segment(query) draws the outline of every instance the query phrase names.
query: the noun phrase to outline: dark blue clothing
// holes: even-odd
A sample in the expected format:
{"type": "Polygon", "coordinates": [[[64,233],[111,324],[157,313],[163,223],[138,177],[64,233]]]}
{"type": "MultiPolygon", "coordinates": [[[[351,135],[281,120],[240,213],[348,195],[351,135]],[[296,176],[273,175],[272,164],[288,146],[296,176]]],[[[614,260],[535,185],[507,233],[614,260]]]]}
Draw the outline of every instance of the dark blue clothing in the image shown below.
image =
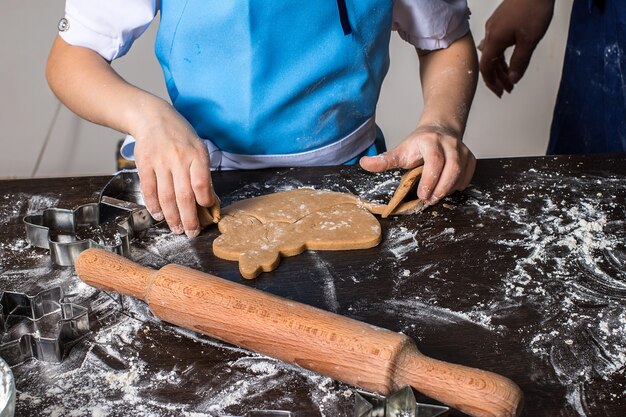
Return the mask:
{"type": "Polygon", "coordinates": [[[569,154],[626,152],[626,0],[574,0],[562,75],[553,118],[548,154],[569,154]]]}

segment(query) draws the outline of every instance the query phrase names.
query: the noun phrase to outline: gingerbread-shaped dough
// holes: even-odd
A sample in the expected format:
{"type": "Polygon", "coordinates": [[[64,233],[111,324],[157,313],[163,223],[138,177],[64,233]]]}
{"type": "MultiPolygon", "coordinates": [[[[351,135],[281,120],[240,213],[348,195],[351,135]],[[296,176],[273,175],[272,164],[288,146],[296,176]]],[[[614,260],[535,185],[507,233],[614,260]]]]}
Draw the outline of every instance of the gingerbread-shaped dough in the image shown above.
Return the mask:
{"type": "Polygon", "coordinates": [[[221,235],[213,241],[213,250],[216,256],[229,260],[238,261],[242,276],[249,279],[255,278],[263,271],[271,271],[278,266],[281,256],[294,256],[306,250],[339,250],[362,249],[376,246],[381,241],[381,228],[377,219],[371,214],[358,197],[345,193],[308,189],[296,189],[239,201],[223,209],[222,218],[218,225],[221,235]]]}

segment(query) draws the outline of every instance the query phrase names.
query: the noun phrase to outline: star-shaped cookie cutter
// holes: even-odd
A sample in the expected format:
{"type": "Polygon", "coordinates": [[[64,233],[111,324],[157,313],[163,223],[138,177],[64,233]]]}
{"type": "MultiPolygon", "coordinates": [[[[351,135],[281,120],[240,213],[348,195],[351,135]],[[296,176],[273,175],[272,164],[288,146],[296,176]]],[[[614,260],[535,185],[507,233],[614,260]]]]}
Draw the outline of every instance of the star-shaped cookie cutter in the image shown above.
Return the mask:
{"type": "MultiPolygon", "coordinates": [[[[449,407],[418,403],[417,404],[413,391],[409,385],[393,393],[386,397],[380,395],[368,393],[360,391],[355,391],[354,417],[442,417],[447,416],[450,409],[449,407]]],[[[242,416],[222,415],[218,417],[296,417],[302,415],[299,413],[294,413],[289,411],[277,410],[252,410],[242,416]]]]}
{"type": "Polygon", "coordinates": [[[32,358],[50,362],[61,362],[74,344],[85,336],[89,331],[88,309],[70,302],[59,286],[54,288],[42,291],[33,297],[23,293],[7,291],[0,293],[0,355],[10,365],[15,365],[32,358]]]}
{"type": "Polygon", "coordinates": [[[421,403],[417,403],[413,391],[410,386],[405,386],[404,388],[392,393],[388,397],[362,392],[355,392],[355,402],[354,417],[394,417],[398,416],[409,417],[442,417],[447,415],[450,409],[449,407],[421,403]]]}
{"type": "Polygon", "coordinates": [[[23,217],[27,240],[33,246],[49,250],[53,262],[61,266],[72,266],[79,253],[86,249],[96,247],[108,250],[130,258],[130,240],[135,234],[152,226],[155,222],[143,204],[143,198],[139,189],[139,180],[136,172],[123,172],[113,177],[100,194],[100,202],[82,205],[74,209],[49,208],[40,213],[23,217]]]}

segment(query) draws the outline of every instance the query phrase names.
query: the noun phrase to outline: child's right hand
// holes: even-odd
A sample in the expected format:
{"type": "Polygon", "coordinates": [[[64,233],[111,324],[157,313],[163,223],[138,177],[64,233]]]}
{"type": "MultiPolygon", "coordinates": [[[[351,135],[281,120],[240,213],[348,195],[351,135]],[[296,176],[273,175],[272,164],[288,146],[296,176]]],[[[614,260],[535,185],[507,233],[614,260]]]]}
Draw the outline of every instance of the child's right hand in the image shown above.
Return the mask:
{"type": "Polygon", "coordinates": [[[165,219],[174,233],[185,233],[192,238],[200,232],[196,203],[210,208],[217,200],[212,188],[208,151],[191,126],[168,102],[124,81],[99,54],[88,48],[70,45],[58,35],[50,52],[46,68],[46,75],[51,88],[62,102],[78,115],[93,122],[130,134],[136,139],[135,158],[147,207],[155,219],[165,219]]]}
{"type": "Polygon", "coordinates": [[[209,156],[206,146],[197,135],[191,125],[170,105],[164,101],[155,97],[141,106],[143,110],[132,136],[136,139],[135,150],[135,159],[147,208],[156,220],[166,220],[171,230],[177,234],[185,233],[189,238],[199,235],[200,227],[195,203],[208,208],[218,201],[212,187],[209,156]]]}

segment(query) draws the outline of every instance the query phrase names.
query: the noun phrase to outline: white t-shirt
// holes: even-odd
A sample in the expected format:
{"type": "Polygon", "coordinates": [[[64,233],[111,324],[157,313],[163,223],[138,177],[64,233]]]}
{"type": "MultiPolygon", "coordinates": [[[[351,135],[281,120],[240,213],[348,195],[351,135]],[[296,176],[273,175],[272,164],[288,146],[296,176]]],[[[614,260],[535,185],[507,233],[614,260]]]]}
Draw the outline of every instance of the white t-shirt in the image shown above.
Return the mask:
{"type": "MultiPolygon", "coordinates": [[[[159,9],[159,0],[110,0],[99,2],[84,0],[66,0],[65,17],[59,24],[60,36],[69,44],[90,48],[107,60],[111,61],[122,56],[128,51],[132,44],[149,26],[159,9]]],[[[429,50],[445,48],[453,42],[469,32],[469,11],[466,0],[394,0],[392,28],[405,40],[420,49],[429,50]]]]}

